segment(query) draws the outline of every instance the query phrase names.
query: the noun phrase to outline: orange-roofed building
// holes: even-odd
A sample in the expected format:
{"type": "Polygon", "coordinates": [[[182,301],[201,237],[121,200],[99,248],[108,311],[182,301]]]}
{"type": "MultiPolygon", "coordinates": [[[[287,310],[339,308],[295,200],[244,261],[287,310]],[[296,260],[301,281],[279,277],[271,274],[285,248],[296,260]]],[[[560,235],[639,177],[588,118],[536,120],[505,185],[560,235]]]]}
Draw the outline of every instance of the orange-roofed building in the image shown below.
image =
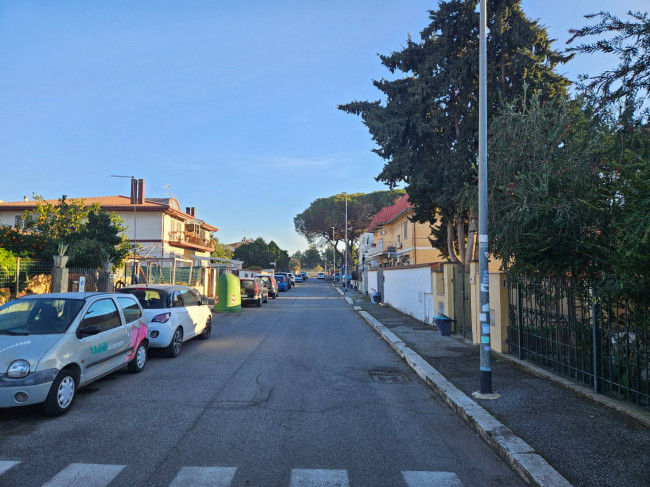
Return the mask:
{"type": "Polygon", "coordinates": [[[384,267],[406,265],[413,265],[440,262],[445,260],[438,250],[432,247],[429,240],[430,230],[429,224],[416,223],[408,220],[414,213],[413,207],[408,198],[408,193],[395,199],[392,206],[382,208],[375,216],[369,226],[366,234],[369,245],[365,250],[365,257],[364,267],[384,267]]]}

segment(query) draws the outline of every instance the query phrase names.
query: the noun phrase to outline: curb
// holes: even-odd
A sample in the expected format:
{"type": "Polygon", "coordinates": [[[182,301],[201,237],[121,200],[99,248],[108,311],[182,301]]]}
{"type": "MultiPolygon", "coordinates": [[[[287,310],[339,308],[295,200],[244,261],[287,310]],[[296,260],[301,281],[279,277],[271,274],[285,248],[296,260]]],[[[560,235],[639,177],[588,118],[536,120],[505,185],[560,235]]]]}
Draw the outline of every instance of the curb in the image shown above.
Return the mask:
{"type": "Polygon", "coordinates": [[[414,351],[407,346],[402,340],[367,312],[362,310],[358,305],[354,307],[359,314],[409,365],[443,400],[449,406],[493,448],[502,459],[506,461],[522,480],[528,485],[538,487],[550,486],[557,487],[571,487],[570,483],[526,443],[474,401],[468,397],[414,351]]]}

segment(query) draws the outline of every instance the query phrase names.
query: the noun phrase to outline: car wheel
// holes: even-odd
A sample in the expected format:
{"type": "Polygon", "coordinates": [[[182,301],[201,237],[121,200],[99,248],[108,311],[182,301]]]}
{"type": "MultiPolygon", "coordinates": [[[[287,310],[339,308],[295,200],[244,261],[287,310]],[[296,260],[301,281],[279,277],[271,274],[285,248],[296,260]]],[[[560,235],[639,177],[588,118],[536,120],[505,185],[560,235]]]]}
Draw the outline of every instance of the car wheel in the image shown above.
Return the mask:
{"type": "Polygon", "coordinates": [[[261,307],[262,302],[262,298],[259,298],[256,302],[256,307],[261,307]]]}
{"type": "Polygon", "coordinates": [[[146,363],[147,357],[147,348],[145,344],[141,342],[138,347],[136,353],[135,357],[129,362],[127,368],[130,373],[140,373],[144,368],[146,363]]]}
{"type": "Polygon", "coordinates": [[[53,382],[47,397],[43,405],[44,412],[49,416],[58,416],[67,412],[71,407],[75,397],[78,379],[74,373],[68,369],[62,369],[53,382]]]}
{"type": "Polygon", "coordinates": [[[211,334],[211,317],[208,317],[205,328],[198,338],[202,340],[205,340],[209,338],[211,334]]]}
{"type": "Polygon", "coordinates": [[[165,349],[165,355],[172,358],[178,356],[181,350],[183,339],[183,333],[180,327],[176,329],[169,345],[165,349]]]}

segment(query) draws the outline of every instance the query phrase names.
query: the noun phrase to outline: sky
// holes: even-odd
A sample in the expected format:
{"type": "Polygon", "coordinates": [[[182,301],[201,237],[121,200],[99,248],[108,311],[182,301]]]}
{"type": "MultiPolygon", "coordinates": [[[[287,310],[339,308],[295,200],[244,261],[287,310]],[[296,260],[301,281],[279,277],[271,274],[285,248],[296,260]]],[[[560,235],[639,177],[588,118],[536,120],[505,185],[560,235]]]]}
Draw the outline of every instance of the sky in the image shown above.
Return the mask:
{"type": "MultiPolygon", "coordinates": [[[[0,201],[19,201],[34,194],[50,199],[130,194],[129,179],[110,177],[118,174],[146,180],[146,197],[177,197],[181,207],[194,206],[197,217],[221,229],[215,235],[223,244],[260,236],[291,252],[307,248],[308,242],[296,233],[292,219],[316,199],[344,192],[355,193],[388,189],[374,180],[384,164],[371,150],[374,143],[360,118],[338,110],[336,106],[355,100],[381,99],[371,80],[391,77],[377,56],[402,49],[410,33],[414,40],[428,23],[428,11],[438,4],[433,0],[292,0],[227,2],[220,0],[0,0],[0,201]]],[[[623,17],[627,10],[648,11],[648,0],[523,0],[524,12],[547,28],[557,50],[565,47],[569,29],[586,25],[585,14],[605,10],[623,17]]],[[[580,55],[558,70],[574,81],[580,73],[596,74],[614,60],[580,55]]]]}

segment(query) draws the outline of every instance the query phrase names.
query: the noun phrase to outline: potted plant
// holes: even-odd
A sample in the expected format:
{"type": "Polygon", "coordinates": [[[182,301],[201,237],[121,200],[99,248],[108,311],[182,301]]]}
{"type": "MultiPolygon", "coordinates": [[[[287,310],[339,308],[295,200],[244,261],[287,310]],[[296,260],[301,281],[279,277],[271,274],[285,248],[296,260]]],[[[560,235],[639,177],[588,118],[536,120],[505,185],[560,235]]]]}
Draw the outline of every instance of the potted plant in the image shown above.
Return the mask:
{"type": "Polygon", "coordinates": [[[64,254],[67,252],[68,246],[67,244],[59,243],[58,248],[58,255],[54,255],[54,263],[55,267],[64,268],[66,267],[67,262],[70,257],[64,254]]]}

